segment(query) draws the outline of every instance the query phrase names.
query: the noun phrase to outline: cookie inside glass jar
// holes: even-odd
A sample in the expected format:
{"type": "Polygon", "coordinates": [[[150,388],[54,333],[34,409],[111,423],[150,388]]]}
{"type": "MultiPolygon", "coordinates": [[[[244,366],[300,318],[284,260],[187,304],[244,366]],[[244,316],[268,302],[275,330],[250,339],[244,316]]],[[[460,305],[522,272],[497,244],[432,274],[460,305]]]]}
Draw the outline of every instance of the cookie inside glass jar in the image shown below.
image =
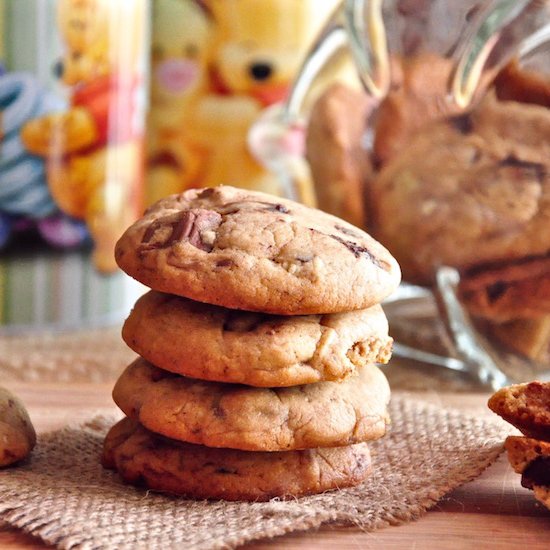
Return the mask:
{"type": "MultiPolygon", "coordinates": [[[[330,146],[337,153],[331,156],[342,163],[339,174],[360,174],[358,195],[363,197],[363,224],[396,256],[402,268],[405,281],[430,286],[439,267],[447,265],[458,269],[461,277],[458,294],[462,303],[482,333],[503,348],[515,351],[521,356],[541,362],[548,358],[550,347],[550,312],[548,280],[550,237],[548,218],[548,145],[550,136],[549,99],[550,81],[546,39],[535,32],[497,61],[504,48],[498,47],[486,57],[478,87],[466,107],[452,98],[452,88],[457,72],[456,60],[470,45],[445,49],[443,35],[435,30],[436,11],[444,2],[387,2],[383,16],[388,39],[391,85],[386,95],[371,107],[362,119],[362,131],[357,132],[357,110],[353,102],[339,102],[337,112],[333,106],[344,93],[340,87],[328,89],[313,109],[308,142],[308,159],[330,158],[330,146]],[[342,139],[335,145],[315,132],[320,127],[334,127],[333,135],[355,136],[354,149],[342,139]],[[400,15],[387,17],[392,8],[400,15]]],[[[468,33],[486,8],[482,2],[465,3],[452,32],[468,33]]],[[[314,165],[312,169],[321,209],[332,210],[335,200],[322,202],[324,197],[338,195],[338,189],[328,194],[327,187],[350,187],[350,176],[345,183],[322,181],[314,165]]],[[[509,36],[515,26],[536,20],[534,7],[501,28],[494,40],[498,42],[509,36]]],[[[548,18],[548,13],[537,13],[540,21],[548,18]]],[[[352,214],[342,210],[342,217],[352,214]]]]}

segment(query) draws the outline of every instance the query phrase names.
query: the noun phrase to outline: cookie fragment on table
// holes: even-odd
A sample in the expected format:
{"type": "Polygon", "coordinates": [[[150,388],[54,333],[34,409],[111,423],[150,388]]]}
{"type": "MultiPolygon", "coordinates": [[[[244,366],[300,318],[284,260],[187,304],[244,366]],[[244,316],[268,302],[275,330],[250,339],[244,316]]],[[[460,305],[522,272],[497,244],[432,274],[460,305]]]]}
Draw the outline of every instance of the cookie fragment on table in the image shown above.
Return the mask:
{"type": "Polygon", "coordinates": [[[500,389],[489,400],[488,404],[489,408],[520,430],[525,436],[509,436],[505,442],[505,448],[508,454],[509,461],[515,472],[522,475],[521,482],[522,486],[533,490],[535,498],[550,509],[550,382],[533,381],[528,383],[514,385],[500,389]]]}
{"type": "Polygon", "coordinates": [[[526,437],[550,441],[550,382],[533,381],[528,383],[509,386],[498,390],[489,400],[488,405],[490,409],[521,431],[526,437]]]}
{"type": "Polygon", "coordinates": [[[519,436],[509,436],[505,443],[505,447],[508,453],[509,460],[515,472],[522,474],[521,483],[523,487],[533,490],[535,498],[550,509],[550,442],[519,436]]]}
{"type": "Polygon", "coordinates": [[[36,443],[36,436],[35,431],[28,414],[22,402],[10,392],[4,388],[0,388],[0,468],[14,464],[25,458],[30,454],[36,443]]]}

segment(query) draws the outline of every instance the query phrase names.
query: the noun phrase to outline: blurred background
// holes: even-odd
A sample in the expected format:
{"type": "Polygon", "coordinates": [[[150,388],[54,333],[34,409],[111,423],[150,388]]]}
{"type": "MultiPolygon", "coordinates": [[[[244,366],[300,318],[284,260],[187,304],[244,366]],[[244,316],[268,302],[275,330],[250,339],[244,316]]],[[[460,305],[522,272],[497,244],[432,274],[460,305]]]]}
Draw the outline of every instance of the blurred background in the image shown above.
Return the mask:
{"type": "Polygon", "coordinates": [[[113,246],[123,230],[157,199],[195,187],[229,184],[289,197],[333,213],[372,233],[398,258],[406,284],[385,306],[404,368],[389,375],[404,381],[415,368],[418,389],[434,384],[434,375],[456,389],[480,383],[495,387],[508,382],[546,376],[550,349],[550,186],[548,164],[550,149],[549,5],[546,1],[325,0],[0,0],[0,331],[9,373],[19,372],[37,355],[50,357],[32,371],[68,377],[78,353],[78,377],[101,377],[94,366],[100,360],[116,369],[128,359],[116,330],[143,289],[115,268],[113,246]]]}

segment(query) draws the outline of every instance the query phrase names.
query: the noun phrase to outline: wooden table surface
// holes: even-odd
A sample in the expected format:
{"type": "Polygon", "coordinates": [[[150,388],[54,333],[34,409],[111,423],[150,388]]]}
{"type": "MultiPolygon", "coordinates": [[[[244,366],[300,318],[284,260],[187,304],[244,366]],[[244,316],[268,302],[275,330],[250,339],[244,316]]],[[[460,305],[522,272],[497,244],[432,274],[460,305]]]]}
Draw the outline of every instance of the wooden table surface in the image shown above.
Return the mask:
{"type": "MultiPolygon", "coordinates": [[[[452,492],[423,517],[413,523],[384,529],[371,533],[365,533],[356,528],[337,528],[327,525],[318,530],[284,536],[268,541],[262,541],[247,545],[246,549],[289,548],[311,549],[372,548],[395,549],[411,548],[426,549],[496,548],[501,549],[550,549],[550,511],[538,504],[531,492],[521,487],[519,476],[511,470],[504,455],[479,478],[452,492]]],[[[111,387],[107,384],[62,384],[13,383],[5,385],[23,399],[38,432],[44,432],[89,417],[92,411],[108,413],[114,409],[110,395],[111,387]]],[[[491,415],[485,405],[488,394],[439,394],[433,393],[415,394],[420,398],[437,404],[491,415]]],[[[41,541],[0,524],[0,549],[46,548],[41,541]]]]}

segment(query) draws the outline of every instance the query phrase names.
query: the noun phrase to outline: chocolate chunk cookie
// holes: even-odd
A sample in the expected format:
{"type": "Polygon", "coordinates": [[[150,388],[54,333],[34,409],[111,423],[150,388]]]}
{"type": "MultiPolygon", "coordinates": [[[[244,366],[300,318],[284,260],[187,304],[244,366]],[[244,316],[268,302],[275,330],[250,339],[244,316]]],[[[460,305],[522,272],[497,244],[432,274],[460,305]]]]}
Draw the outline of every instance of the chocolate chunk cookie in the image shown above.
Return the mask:
{"type": "Polygon", "coordinates": [[[390,394],[388,383],[377,366],[369,365],[359,371],[358,375],[341,382],[327,382],[277,389],[258,388],[190,379],[161,370],[139,358],[126,369],[117,382],[113,391],[113,399],[126,415],[138,421],[148,429],[171,438],[211,447],[224,447],[253,451],[276,451],[339,446],[372,440],[384,436],[389,420],[387,410],[390,394]]]}
{"type": "Polygon", "coordinates": [[[464,271],[486,264],[501,265],[530,258],[547,258],[550,251],[550,111],[537,105],[498,101],[489,97],[471,113],[434,124],[420,131],[393,161],[386,166],[372,184],[371,195],[376,216],[374,234],[398,258],[406,280],[423,283],[430,283],[434,269],[441,265],[450,265],[464,271]]]}
{"type": "Polygon", "coordinates": [[[216,449],[175,441],[150,432],[136,422],[126,418],[114,426],[106,436],[102,461],[105,467],[116,469],[124,480],[130,483],[145,485],[149,489],[183,495],[191,498],[257,501],[265,501],[275,497],[289,498],[357,485],[368,477],[371,467],[370,455],[366,443],[343,447],[271,453],[267,452],[251,452],[228,449],[216,449]]]}
{"type": "Polygon", "coordinates": [[[489,408],[499,415],[505,420],[517,428],[528,437],[550,441],[550,382],[533,381],[528,383],[509,386],[498,390],[489,400],[488,404],[489,408]]]}
{"type": "Polygon", "coordinates": [[[505,445],[508,455],[509,461],[515,472],[522,474],[521,485],[534,491],[535,498],[550,509],[550,442],[542,441],[526,437],[510,436],[506,440],[505,445]]]}
{"type": "Polygon", "coordinates": [[[330,313],[367,308],[379,302],[395,289],[400,279],[399,267],[387,250],[361,230],[335,217],[293,202],[257,192],[222,186],[201,190],[192,190],[163,199],[150,208],[143,217],[127,230],[117,244],[115,255],[120,267],[139,281],[154,289],[229,308],[287,315],[330,313]]]}
{"type": "Polygon", "coordinates": [[[36,436],[35,431],[27,412],[24,406],[19,399],[6,389],[0,388],[0,468],[6,466],[13,464],[27,457],[33,449],[36,442],[36,436]]]}
{"type": "Polygon", "coordinates": [[[277,387],[298,385],[321,381],[342,379],[369,363],[378,362],[385,363],[390,359],[392,339],[388,335],[387,319],[379,305],[347,313],[301,316],[278,316],[227,309],[186,299],[177,296],[151,291],[140,298],[123,327],[122,335],[126,343],[138,354],[162,369],[199,379],[246,384],[252,386],[277,387]]]}

